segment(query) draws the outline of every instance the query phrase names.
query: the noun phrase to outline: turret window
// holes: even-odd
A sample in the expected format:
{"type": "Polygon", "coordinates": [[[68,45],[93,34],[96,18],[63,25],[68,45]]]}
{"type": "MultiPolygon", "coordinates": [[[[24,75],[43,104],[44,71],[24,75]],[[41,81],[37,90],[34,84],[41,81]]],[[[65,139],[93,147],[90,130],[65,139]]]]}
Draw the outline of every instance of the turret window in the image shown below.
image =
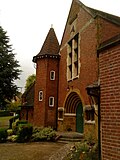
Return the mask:
{"type": "Polygon", "coordinates": [[[50,80],[55,80],[55,71],[50,71],[50,80]]]}
{"type": "Polygon", "coordinates": [[[50,107],[54,107],[54,97],[49,97],[49,105],[50,107]]]}
{"type": "Polygon", "coordinates": [[[39,101],[43,101],[43,91],[39,91],[39,101]]]}

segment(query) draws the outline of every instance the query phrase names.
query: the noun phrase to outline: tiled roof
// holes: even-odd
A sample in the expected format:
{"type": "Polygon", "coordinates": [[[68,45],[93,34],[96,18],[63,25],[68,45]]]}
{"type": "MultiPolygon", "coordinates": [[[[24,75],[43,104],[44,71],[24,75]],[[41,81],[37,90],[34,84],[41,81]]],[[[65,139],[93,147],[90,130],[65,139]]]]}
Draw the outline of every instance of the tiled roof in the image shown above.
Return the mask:
{"type": "Polygon", "coordinates": [[[101,11],[87,7],[90,11],[92,15],[96,16],[100,16],[100,17],[105,19],[115,24],[120,25],[120,17],[114,15],[101,11]]]}
{"type": "Polygon", "coordinates": [[[34,106],[34,91],[35,87],[35,83],[34,81],[24,93],[23,92],[22,99],[26,100],[24,101],[26,102],[23,102],[22,106],[34,106]]]}
{"type": "Polygon", "coordinates": [[[100,16],[100,17],[105,19],[117,25],[120,25],[120,17],[107,13],[102,11],[91,8],[84,5],[81,1],[77,0],[76,0],[77,2],[77,4],[78,2],[81,7],[82,5],[82,9],[83,8],[90,14],[95,18],[96,16],[100,16]]]}
{"type": "Polygon", "coordinates": [[[104,50],[114,46],[120,44],[120,34],[117,35],[107,40],[100,44],[100,45],[97,51],[98,54],[104,50]]]}
{"type": "Polygon", "coordinates": [[[51,27],[47,35],[42,47],[40,51],[37,55],[33,57],[33,62],[34,62],[37,60],[35,59],[40,57],[38,56],[51,55],[58,55],[59,51],[59,43],[55,33],[54,29],[51,27]]]}

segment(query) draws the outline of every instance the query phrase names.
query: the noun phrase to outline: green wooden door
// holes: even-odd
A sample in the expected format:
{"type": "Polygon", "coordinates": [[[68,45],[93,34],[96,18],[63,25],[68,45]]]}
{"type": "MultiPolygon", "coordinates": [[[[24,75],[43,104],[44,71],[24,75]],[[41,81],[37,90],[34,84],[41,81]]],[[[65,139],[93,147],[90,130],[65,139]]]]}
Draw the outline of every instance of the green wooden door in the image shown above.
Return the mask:
{"type": "Polygon", "coordinates": [[[77,106],[76,113],[76,131],[80,133],[83,133],[83,109],[82,104],[80,104],[77,106]]]}

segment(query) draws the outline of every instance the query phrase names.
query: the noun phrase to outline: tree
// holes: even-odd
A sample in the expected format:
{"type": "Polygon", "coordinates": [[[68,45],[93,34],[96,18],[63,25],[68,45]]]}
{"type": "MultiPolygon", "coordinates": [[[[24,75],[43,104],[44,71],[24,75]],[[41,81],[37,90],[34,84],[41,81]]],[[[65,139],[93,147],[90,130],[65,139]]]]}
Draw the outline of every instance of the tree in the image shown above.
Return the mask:
{"type": "Polygon", "coordinates": [[[19,65],[17,60],[15,60],[15,54],[13,52],[12,45],[9,44],[9,37],[5,34],[7,34],[7,31],[6,33],[0,25],[0,108],[2,108],[6,107],[6,101],[11,101],[12,98],[16,95],[18,87],[15,85],[15,80],[18,79],[20,74],[21,70],[19,70],[20,65],[19,65]]]}
{"type": "Polygon", "coordinates": [[[8,100],[7,109],[7,110],[16,112],[17,111],[20,109],[21,103],[21,99],[22,93],[20,92],[18,92],[15,97],[14,96],[10,103],[8,100]]]}
{"type": "Polygon", "coordinates": [[[25,90],[26,91],[34,82],[36,78],[36,75],[34,74],[31,75],[27,77],[29,78],[26,79],[25,90]]]}

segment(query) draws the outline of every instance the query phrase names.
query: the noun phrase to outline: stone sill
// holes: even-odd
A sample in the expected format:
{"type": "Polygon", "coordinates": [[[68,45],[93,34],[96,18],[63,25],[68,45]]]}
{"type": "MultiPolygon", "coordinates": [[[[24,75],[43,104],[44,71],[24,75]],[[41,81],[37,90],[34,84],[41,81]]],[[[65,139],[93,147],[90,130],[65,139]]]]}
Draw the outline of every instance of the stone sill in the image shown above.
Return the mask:
{"type": "Polygon", "coordinates": [[[88,124],[95,125],[95,121],[88,120],[90,121],[85,120],[85,124],[88,124]]]}
{"type": "Polygon", "coordinates": [[[63,118],[58,118],[58,121],[63,121],[63,118]]]}

